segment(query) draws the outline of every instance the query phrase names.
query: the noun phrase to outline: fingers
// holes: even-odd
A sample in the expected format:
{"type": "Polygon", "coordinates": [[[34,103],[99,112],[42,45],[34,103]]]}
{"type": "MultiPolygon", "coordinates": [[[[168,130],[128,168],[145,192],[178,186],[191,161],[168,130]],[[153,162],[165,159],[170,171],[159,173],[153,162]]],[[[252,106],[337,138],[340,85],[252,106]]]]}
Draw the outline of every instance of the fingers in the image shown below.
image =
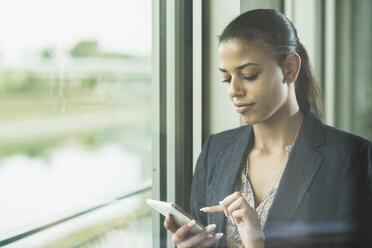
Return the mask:
{"type": "Polygon", "coordinates": [[[253,219],[255,218],[255,210],[247,203],[245,199],[241,193],[237,191],[232,194],[228,196],[222,201],[219,202],[220,205],[202,208],[201,211],[202,211],[206,213],[223,212],[222,211],[225,213],[226,217],[230,217],[232,222],[236,224],[238,224],[243,221],[245,221],[241,218],[245,218],[245,220],[253,219]],[[238,213],[243,213],[242,215],[232,214],[236,211],[241,209],[243,209],[243,211],[239,211],[238,213]]]}
{"type": "Polygon", "coordinates": [[[222,238],[223,234],[224,233],[217,233],[214,237],[209,239],[209,240],[202,242],[199,247],[202,248],[206,248],[211,246],[221,238],[222,238]]]}
{"type": "Polygon", "coordinates": [[[191,228],[196,225],[196,221],[195,220],[191,220],[191,221],[187,223],[179,228],[178,229],[174,234],[173,232],[172,238],[172,242],[176,245],[183,241],[188,234],[191,228]]]}
{"type": "MultiPolygon", "coordinates": [[[[174,221],[173,217],[170,213],[166,218],[164,222],[164,227],[169,230],[172,234],[172,242],[178,247],[209,247],[219,240],[223,235],[223,233],[218,233],[211,238],[207,239],[208,235],[213,233],[214,229],[217,228],[215,224],[208,225],[204,230],[194,235],[189,232],[196,225],[196,221],[192,220],[186,224],[180,227],[174,221]]],[[[219,205],[220,213],[222,211],[219,205]]]]}
{"type": "Polygon", "coordinates": [[[200,209],[200,211],[204,212],[205,213],[209,213],[224,212],[224,208],[223,207],[219,205],[214,205],[216,206],[205,207],[200,209]]]}
{"type": "Polygon", "coordinates": [[[244,196],[239,196],[228,208],[228,212],[232,219],[235,224],[240,224],[243,220],[243,218],[246,218],[248,214],[248,209],[246,208],[250,208],[243,197],[244,196]]]}
{"type": "Polygon", "coordinates": [[[211,224],[204,228],[204,230],[190,237],[187,241],[187,246],[185,247],[192,247],[201,243],[207,236],[213,232],[216,227],[216,225],[215,224],[211,224]]]}
{"type": "Polygon", "coordinates": [[[241,193],[237,191],[232,194],[228,196],[222,201],[223,205],[227,206],[231,205],[234,201],[240,197],[242,197],[241,193]]]}
{"type": "MultiPolygon", "coordinates": [[[[264,234],[260,225],[259,222],[249,222],[253,225],[246,226],[244,230],[244,234],[241,234],[242,241],[244,238],[244,236],[249,236],[249,239],[252,241],[264,240],[265,238],[264,234]]],[[[234,211],[232,214],[233,218],[236,220],[238,225],[242,223],[242,221],[245,215],[247,215],[246,209],[241,209],[234,211]]]]}
{"type": "Polygon", "coordinates": [[[219,205],[212,206],[208,207],[201,208],[200,211],[202,211],[206,213],[225,212],[226,218],[228,215],[228,206],[238,198],[242,196],[240,192],[234,192],[234,193],[225,198],[224,200],[219,202],[219,205]]]}
{"type": "Polygon", "coordinates": [[[232,194],[228,196],[222,201],[219,202],[220,206],[222,206],[224,208],[225,216],[227,217],[232,214],[228,211],[228,207],[238,198],[241,197],[241,193],[237,191],[232,194]]]}
{"type": "Polygon", "coordinates": [[[220,205],[223,209],[225,216],[228,217],[228,215],[227,206],[222,202],[224,201],[220,201],[219,203],[220,205]]]}
{"type": "Polygon", "coordinates": [[[213,237],[206,240],[209,234],[213,233],[214,229],[216,228],[216,224],[211,224],[204,228],[204,230],[196,234],[190,236],[190,235],[189,231],[186,237],[183,232],[180,236],[178,236],[178,232],[182,230],[177,231],[172,237],[172,242],[178,247],[208,247],[210,246],[219,240],[223,235],[222,233],[219,233],[214,236],[213,237]]]}
{"type": "Polygon", "coordinates": [[[172,215],[170,213],[166,218],[164,222],[164,227],[170,231],[171,233],[175,233],[180,227],[175,223],[172,215]]]}
{"type": "Polygon", "coordinates": [[[244,209],[248,208],[248,205],[244,197],[242,196],[239,197],[233,202],[228,206],[227,210],[230,216],[234,211],[235,211],[239,209],[244,209]]]}
{"type": "Polygon", "coordinates": [[[237,223],[237,225],[241,224],[241,223],[245,217],[247,213],[246,209],[237,209],[239,210],[234,210],[231,215],[236,225],[237,223]]]}
{"type": "Polygon", "coordinates": [[[208,207],[204,207],[199,210],[205,213],[209,213],[224,212],[226,217],[229,217],[227,216],[231,215],[231,211],[228,210],[228,207],[237,199],[241,197],[242,199],[242,197],[241,193],[237,191],[232,194],[228,196],[222,201],[219,202],[219,205],[212,206],[208,207]]]}

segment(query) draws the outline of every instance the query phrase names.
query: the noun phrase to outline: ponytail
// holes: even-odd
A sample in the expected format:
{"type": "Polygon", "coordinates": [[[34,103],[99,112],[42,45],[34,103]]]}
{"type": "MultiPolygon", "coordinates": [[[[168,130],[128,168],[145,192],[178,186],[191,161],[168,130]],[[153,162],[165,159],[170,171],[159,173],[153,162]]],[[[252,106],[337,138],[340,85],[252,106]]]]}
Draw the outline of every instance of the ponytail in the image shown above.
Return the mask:
{"type": "Polygon", "coordinates": [[[311,107],[315,112],[319,118],[323,119],[323,106],[320,95],[318,86],[312,72],[309,59],[306,51],[303,45],[299,41],[297,51],[297,52],[301,58],[301,66],[299,74],[297,80],[295,84],[295,89],[297,101],[299,105],[301,112],[306,113],[311,107]]]}

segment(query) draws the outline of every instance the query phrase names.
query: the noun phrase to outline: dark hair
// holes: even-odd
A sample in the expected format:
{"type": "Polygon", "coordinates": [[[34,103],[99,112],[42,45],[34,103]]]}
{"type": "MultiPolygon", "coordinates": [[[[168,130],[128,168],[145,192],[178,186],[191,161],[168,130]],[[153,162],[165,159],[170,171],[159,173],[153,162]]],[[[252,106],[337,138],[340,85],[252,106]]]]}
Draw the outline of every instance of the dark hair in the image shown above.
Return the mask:
{"type": "Polygon", "coordinates": [[[318,87],[312,72],[308,56],[304,47],[298,39],[297,32],[291,21],[286,18],[283,14],[278,11],[270,9],[258,9],[245,12],[230,22],[219,37],[220,43],[234,39],[249,40],[260,40],[271,46],[271,47],[280,66],[290,53],[294,52],[298,53],[301,58],[301,66],[299,74],[295,84],[295,88],[296,96],[301,113],[306,113],[311,106],[321,119],[323,116],[323,108],[318,87]]]}

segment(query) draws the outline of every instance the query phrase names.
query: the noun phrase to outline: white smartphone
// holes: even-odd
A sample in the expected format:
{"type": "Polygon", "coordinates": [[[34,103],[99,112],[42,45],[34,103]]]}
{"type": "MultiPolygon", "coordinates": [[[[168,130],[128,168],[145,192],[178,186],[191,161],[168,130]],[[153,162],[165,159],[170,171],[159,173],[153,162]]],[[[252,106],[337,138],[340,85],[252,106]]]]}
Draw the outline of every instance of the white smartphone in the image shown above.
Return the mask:
{"type": "MultiPolygon", "coordinates": [[[[146,201],[148,205],[149,205],[154,209],[166,217],[170,214],[173,215],[174,220],[177,225],[181,226],[185,224],[194,219],[194,218],[187,213],[180,207],[177,204],[173,203],[160,201],[151,199],[147,199],[146,201]]],[[[196,225],[190,230],[191,233],[196,234],[202,231],[205,227],[200,223],[196,221],[196,225]]],[[[209,234],[208,237],[212,238],[215,234],[209,234]]]]}

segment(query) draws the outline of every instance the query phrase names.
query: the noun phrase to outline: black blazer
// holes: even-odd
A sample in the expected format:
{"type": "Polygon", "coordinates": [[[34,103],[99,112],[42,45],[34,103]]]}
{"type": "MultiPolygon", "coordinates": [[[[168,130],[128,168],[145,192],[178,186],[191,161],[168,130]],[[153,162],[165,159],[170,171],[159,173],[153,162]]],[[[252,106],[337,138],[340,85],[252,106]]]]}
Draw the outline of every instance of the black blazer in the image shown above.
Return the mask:
{"type": "MultiPolygon", "coordinates": [[[[372,247],[370,230],[371,226],[372,158],[372,144],[363,138],[344,132],[323,124],[311,108],[305,115],[302,125],[278,187],[276,195],[271,207],[263,230],[266,238],[266,247],[357,247],[362,243],[367,247],[372,247]]],[[[206,225],[213,223],[217,225],[215,232],[225,232],[226,219],[223,213],[206,214],[199,211],[201,207],[216,205],[232,192],[242,166],[245,162],[247,148],[253,127],[248,125],[210,136],[205,142],[195,170],[192,184],[190,202],[190,212],[197,220],[206,225]]],[[[224,237],[213,247],[223,247],[227,244],[224,237]]]]}

